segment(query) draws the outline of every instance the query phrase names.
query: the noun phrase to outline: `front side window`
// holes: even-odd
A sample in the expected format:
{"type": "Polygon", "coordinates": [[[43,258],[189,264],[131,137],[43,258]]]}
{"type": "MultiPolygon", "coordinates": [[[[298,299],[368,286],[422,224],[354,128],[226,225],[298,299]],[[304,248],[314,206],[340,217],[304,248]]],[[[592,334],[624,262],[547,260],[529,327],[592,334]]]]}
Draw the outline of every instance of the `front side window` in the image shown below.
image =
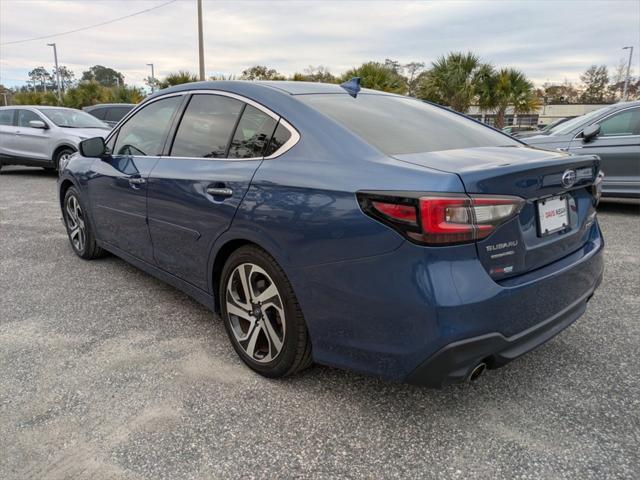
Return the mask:
{"type": "Polygon", "coordinates": [[[18,127],[30,127],[29,122],[39,120],[37,121],[42,121],[40,117],[32,111],[20,109],[18,112],[18,127]]]}
{"type": "Polygon", "coordinates": [[[113,149],[114,155],[132,155],[139,156],[160,155],[164,146],[165,138],[174,115],[182,101],[183,96],[175,96],[156,101],[143,108],[130,118],[119,130],[113,149]]]}
{"type": "Polygon", "coordinates": [[[623,111],[610,117],[600,123],[600,131],[599,136],[621,136],[636,135],[640,134],[640,108],[636,108],[623,111]]]}
{"type": "Polygon", "coordinates": [[[233,137],[229,151],[228,158],[253,158],[262,157],[276,127],[277,121],[265,113],[252,106],[247,105],[244,110],[233,137]]]}
{"type": "Polygon", "coordinates": [[[245,104],[238,100],[220,95],[198,94],[192,97],[179,125],[171,151],[171,156],[182,157],[213,158],[226,158],[229,145],[232,135],[245,104]]]}
{"type": "Polygon", "coordinates": [[[2,109],[4,110],[0,110],[0,125],[11,126],[13,125],[13,121],[14,115],[15,110],[11,109],[2,109]]]}
{"type": "Polygon", "coordinates": [[[516,146],[521,144],[505,135],[448,110],[414,99],[389,95],[361,94],[354,98],[346,94],[317,94],[313,95],[301,95],[300,100],[336,121],[387,155],[427,152],[479,147],[516,146]]]}

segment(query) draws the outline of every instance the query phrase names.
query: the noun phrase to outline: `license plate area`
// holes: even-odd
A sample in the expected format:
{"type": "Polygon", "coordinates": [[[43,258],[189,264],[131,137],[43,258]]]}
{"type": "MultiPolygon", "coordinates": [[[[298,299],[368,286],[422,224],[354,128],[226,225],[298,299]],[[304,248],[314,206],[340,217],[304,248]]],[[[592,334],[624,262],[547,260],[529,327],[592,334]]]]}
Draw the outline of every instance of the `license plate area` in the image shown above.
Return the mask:
{"type": "Polygon", "coordinates": [[[569,224],[568,201],[567,195],[557,195],[559,196],[550,197],[537,201],[538,221],[538,234],[542,237],[549,235],[567,228],[569,224]]]}

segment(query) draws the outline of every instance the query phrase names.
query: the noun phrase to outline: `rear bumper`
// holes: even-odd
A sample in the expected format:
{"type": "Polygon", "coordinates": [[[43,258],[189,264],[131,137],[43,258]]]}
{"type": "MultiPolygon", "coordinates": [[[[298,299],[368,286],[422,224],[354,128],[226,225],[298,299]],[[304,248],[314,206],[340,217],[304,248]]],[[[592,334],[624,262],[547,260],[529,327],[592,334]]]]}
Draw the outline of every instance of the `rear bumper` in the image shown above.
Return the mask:
{"type": "Polygon", "coordinates": [[[602,279],[601,275],[594,288],[576,302],[549,319],[518,334],[508,337],[496,332],[462,340],[448,344],[424,362],[405,379],[409,383],[434,387],[463,382],[468,379],[474,367],[483,362],[491,369],[501,367],[541,345],[559,333],[570,325],[584,313],[587,303],[602,279]]]}
{"type": "Polygon", "coordinates": [[[462,381],[478,362],[487,361],[490,368],[496,368],[542,344],[577,319],[585,310],[587,301],[601,282],[603,271],[603,241],[596,221],[591,229],[589,239],[581,249],[553,263],[532,272],[497,282],[492,279],[477,259],[475,246],[429,249],[406,243],[398,250],[382,256],[316,266],[288,272],[303,310],[312,341],[315,362],[396,380],[435,386],[462,381]]]}

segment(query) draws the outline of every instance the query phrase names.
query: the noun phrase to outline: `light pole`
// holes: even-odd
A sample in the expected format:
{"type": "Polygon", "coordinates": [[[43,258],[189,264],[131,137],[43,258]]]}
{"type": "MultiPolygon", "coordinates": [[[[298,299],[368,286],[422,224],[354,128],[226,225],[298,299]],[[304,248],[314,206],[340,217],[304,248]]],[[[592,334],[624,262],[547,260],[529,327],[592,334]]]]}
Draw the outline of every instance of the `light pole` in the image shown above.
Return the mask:
{"type": "Polygon", "coordinates": [[[154,68],[154,64],[152,63],[150,63],[145,65],[150,66],[151,70],[151,83],[150,81],[151,87],[151,92],[153,93],[155,90],[155,83],[154,68]]]}
{"type": "Polygon", "coordinates": [[[199,54],[199,80],[204,82],[205,78],[204,54],[203,39],[203,30],[202,7],[202,0],[197,0],[198,22],[198,32],[199,54]]]}
{"type": "Polygon", "coordinates": [[[633,46],[626,46],[628,47],[623,47],[623,51],[628,49],[630,50],[629,54],[629,58],[627,68],[626,76],[624,86],[623,97],[623,101],[627,101],[627,95],[628,85],[630,78],[630,68],[632,60],[633,50],[633,46]]]}
{"type": "Polygon", "coordinates": [[[49,46],[53,47],[54,54],[54,58],[56,73],[57,87],[58,99],[61,103],[62,101],[61,87],[60,76],[59,68],[58,64],[57,51],[56,43],[47,44],[47,46],[49,46]]]}

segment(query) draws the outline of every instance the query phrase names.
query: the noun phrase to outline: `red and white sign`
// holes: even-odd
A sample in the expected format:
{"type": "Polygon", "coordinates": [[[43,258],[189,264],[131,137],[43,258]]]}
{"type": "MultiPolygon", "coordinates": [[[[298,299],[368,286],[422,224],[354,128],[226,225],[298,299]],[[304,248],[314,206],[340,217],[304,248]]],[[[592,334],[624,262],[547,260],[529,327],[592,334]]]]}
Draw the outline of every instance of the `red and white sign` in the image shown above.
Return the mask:
{"type": "Polygon", "coordinates": [[[564,196],[557,196],[538,201],[538,210],[540,230],[540,234],[544,235],[564,229],[569,224],[569,220],[567,204],[567,198],[564,196]]]}

